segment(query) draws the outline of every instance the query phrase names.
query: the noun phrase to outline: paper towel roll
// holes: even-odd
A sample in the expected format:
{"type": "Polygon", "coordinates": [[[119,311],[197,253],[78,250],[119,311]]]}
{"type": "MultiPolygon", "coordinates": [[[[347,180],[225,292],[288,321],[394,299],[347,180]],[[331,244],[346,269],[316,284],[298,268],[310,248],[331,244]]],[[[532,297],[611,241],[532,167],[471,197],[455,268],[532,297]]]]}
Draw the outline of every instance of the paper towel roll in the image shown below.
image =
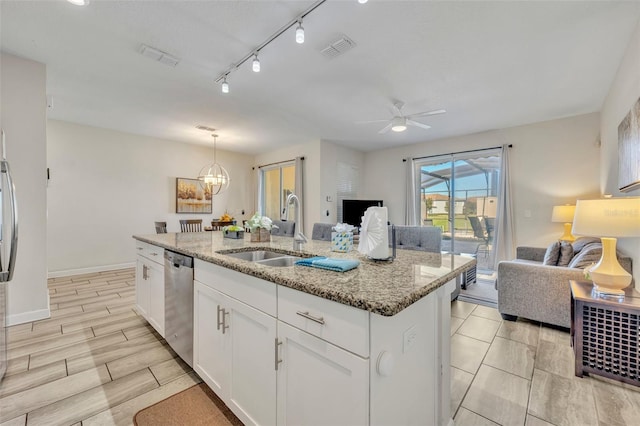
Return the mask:
{"type": "Polygon", "coordinates": [[[385,259],[389,258],[388,237],[388,212],[386,207],[369,207],[365,212],[362,223],[361,234],[358,248],[359,252],[374,259],[385,259]]]}

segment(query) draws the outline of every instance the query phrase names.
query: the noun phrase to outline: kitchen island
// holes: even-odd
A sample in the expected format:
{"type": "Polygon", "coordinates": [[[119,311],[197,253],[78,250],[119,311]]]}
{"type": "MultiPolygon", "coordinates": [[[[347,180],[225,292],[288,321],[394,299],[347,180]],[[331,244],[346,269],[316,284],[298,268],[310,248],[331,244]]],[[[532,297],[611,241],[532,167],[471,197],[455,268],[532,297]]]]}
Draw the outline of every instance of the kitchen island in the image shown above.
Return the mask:
{"type": "MultiPolygon", "coordinates": [[[[194,257],[194,369],[245,424],[452,424],[449,406],[450,295],[458,276],[475,265],[473,258],[399,249],[393,262],[374,262],[354,251],[347,253],[331,253],[329,241],[311,241],[299,252],[292,252],[292,238],[274,236],[270,243],[250,243],[248,235],[239,240],[225,239],[220,232],[135,235],[140,254],[169,250],[194,257]],[[230,257],[229,253],[261,249],[305,257],[316,256],[357,259],[361,262],[357,269],[342,273],[300,266],[275,267],[230,257]]],[[[146,289],[147,305],[153,305],[154,294],[146,289]]],[[[163,320],[156,317],[154,326],[162,327],[163,320]]],[[[148,260],[139,256],[139,264],[148,260]]]]}

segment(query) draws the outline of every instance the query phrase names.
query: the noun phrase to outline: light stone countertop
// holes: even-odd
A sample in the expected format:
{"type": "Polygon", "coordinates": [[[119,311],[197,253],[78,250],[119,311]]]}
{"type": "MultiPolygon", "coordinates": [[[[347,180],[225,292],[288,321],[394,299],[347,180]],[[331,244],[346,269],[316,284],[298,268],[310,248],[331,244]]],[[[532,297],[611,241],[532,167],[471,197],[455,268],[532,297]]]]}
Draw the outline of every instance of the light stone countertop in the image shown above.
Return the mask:
{"type": "Polygon", "coordinates": [[[250,234],[246,233],[244,240],[224,239],[221,231],[212,232],[135,235],[135,239],[282,285],[327,299],[385,316],[392,316],[474,266],[476,262],[475,258],[408,250],[397,250],[396,257],[392,262],[378,262],[368,259],[355,249],[348,253],[331,252],[329,241],[309,240],[301,252],[292,252],[292,238],[272,236],[270,243],[250,242],[250,234]],[[356,259],[361,263],[356,269],[345,272],[337,272],[302,266],[284,267],[272,267],[230,257],[219,252],[228,250],[247,251],[258,249],[267,249],[304,257],[319,256],[356,259]]]}

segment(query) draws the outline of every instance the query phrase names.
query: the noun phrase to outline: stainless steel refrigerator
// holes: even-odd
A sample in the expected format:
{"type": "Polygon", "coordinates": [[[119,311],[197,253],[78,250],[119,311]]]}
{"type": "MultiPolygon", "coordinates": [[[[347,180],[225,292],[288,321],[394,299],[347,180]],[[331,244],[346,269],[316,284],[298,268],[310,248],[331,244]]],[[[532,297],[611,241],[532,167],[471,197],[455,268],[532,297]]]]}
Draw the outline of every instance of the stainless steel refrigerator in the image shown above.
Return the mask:
{"type": "Polygon", "coordinates": [[[6,328],[7,306],[7,290],[8,282],[12,279],[14,270],[17,250],[18,234],[18,227],[17,206],[15,196],[15,189],[6,157],[5,135],[3,130],[1,131],[2,149],[0,164],[0,383],[4,376],[7,366],[7,339],[6,328]]]}

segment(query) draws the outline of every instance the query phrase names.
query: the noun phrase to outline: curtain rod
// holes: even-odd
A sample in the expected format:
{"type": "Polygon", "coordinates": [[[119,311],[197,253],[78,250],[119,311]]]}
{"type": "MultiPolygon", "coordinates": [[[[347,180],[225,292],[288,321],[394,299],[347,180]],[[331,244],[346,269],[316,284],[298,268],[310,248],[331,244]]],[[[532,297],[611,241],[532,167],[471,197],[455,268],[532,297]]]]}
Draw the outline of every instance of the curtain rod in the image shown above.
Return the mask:
{"type": "MultiPolygon", "coordinates": [[[[439,157],[445,155],[451,155],[468,153],[484,151],[489,150],[502,148],[502,146],[498,146],[494,147],[484,148],[479,149],[469,150],[450,153],[440,154],[428,156],[416,157],[412,158],[412,160],[418,160],[436,157],[439,157]]],[[[510,143],[507,147],[511,148],[514,146],[510,143]]],[[[407,161],[407,159],[403,159],[403,163],[407,161]]]]}
{"type": "MultiPolygon", "coordinates": [[[[294,159],[279,161],[280,162],[275,162],[263,165],[260,165],[256,167],[258,168],[262,168],[274,165],[286,163],[295,161],[295,157],[294,159]]],[[[301,157],[300,156],[301,160],[305,160],[305,157],[301,157]]],[[[255,167],[251,168],[255,170],[255,167]]]]}

